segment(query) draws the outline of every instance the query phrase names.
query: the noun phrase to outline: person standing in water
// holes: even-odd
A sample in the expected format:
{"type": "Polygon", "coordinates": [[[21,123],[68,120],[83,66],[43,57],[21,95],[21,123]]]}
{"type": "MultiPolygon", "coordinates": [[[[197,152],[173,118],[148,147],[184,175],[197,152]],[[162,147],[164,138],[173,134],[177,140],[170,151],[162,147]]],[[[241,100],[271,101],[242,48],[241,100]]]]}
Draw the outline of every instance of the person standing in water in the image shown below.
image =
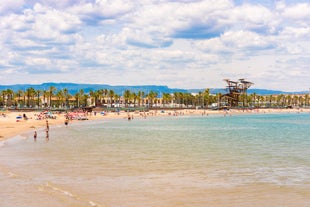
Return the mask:
{"type": "Polygon", "coordinates": [[[46,130],[49,131],[49,124],[47,119],[46,122],[46,130]]]}
{"type": "Polygon", "coordinates": [[[49,132],[46,128],[46,141],[49,141],[49,132]]]}
{"type": "Polygon", "coordinates": [[[35,131],[34,134],[34,141],[36,141],[37,135],[37,131],[35,131]]]}

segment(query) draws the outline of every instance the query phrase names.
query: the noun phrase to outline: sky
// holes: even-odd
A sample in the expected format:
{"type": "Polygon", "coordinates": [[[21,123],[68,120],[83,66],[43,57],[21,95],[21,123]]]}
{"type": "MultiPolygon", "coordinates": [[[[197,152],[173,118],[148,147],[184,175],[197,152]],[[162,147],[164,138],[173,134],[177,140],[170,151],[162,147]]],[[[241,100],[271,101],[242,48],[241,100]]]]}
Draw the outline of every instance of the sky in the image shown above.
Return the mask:
{"type": "Polygon", "coordinates": [[[120,85],[164,85],[174,88],[192,89],[197,88],[224,88],[226,84],[223,79],[237,80],[243,78],[254,83],[253,88],[293,91],[310,91],[310,0],[208,0],[31,0],[0,0],[0,85],[21,84],[38,84],[48,82],[63,82],[120,85]]]}

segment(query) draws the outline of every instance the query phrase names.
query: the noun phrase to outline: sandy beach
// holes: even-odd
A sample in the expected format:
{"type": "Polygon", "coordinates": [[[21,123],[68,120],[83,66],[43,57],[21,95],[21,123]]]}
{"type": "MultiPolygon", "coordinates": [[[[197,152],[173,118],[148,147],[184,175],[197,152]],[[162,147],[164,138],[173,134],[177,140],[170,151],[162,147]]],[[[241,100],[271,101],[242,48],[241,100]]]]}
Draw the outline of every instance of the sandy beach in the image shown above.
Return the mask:
{"type": "MultiPolygon", "coordinates": [[[[145,118],[155,116],[186,116],[190,115],[197,116],[205,116],[215,114],[226,116],[249,113],[310,113],[310,109],[264,109],[242,110],[233,110],[225,111],[198,109],[199,110],[187,109],[180,110],[151,110],[147,112],[129,112],[122,111],[118,113],[112,112],[105,113],[103,116],[100,112],[96,112],[96,116],[94,112],[86,114],[87,120],[108,119],[114,118],[127,119],[129,115],[129,117],[134,119],[139,118],[145,118]]],[[[46,128],[46,119],[48,122],[49,126],[58,125],[63,125],[66,119],[65,113],[59,113],[53,114],[56,118],[52,119],[50,118],[46,118],[38,119],[39,114],[44,112],[37,111],[33,112],[22,112],[24,111],[14,112],[7,111],[1,113],[0,120],[0,141],[22,134],[27,133],[33,132],[42,128],[46,128]],[[28,119],[26,121],[24,118],[18,119],[16,117],[23,117],[24,113],[28,119]]],[[[69,123],[76,122],[81,120],[70,120],[69,123]]]]}

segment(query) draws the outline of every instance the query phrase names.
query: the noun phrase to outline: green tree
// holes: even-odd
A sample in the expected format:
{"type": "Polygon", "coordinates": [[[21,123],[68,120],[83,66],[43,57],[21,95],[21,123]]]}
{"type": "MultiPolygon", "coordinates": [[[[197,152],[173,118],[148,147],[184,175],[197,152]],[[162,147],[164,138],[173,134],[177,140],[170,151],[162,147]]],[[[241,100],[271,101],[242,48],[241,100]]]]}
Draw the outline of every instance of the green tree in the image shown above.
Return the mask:
{"type": "Polygon", "coordinates": [[[93,102],[96,108],[98,105],[98,100],[102,93],[101,94],[101,90],[95,90],[97,91],[90,90],[89,94],[91,98],[92,102],[91,100],[91,105],[93,102]]]}
{"type": "Polygon", "coordinates": [[[163,104],[164,108],[166,105],[167,104],[171,102],[172,98],[171,94],[167,93],[163,93],[163,104]]]}
{"type": "Polygon", "coordinates": [[[115,97],[115,92],[113,90],[109,90],[108,92],[108,96],[110,99],[110,107],[112,108],[113,101],[114,95],[115,97]]]}
{"type": "Polygon", "coordinates": [[[63,95],[65,99],[65,107],[68,108],[69,106],[69,99],[72,97],[70,93],[69,95],[69,92],[67,88],[63,88],[62,92],[63,90],[63,95]]]}
{"type": "Polygon", "coordinates": [[[35,90],[35,94],[37,97],[37,105],[39,109],[40,107],[40,98],[42,91],[38,89],[39,90],[35,90]]]}
{"type": "Polygon", "coordinates": [[[75,95],[77,107],[79,108],[85,104],[84,101],[85,103],[84,98],[85,100],[84,91],[83,89],[80,89],[75,95]]]}
{"type": "Polygon", "coordinates": [[[26,90],[27,102],[27,107],[29,107],[33,105],[33,99],[35,98],[33,98],[35,95],[35,89],[32,87],[31,87],[26,90]]]}
{"type": "Polygon", "coordinates": [[[127,109],[129,101],[131,94],[130,90],[125,90],[123,96],[124,96],[125,106],[127,109]]]}
{"type": "Polygon", "coordinates": [[[1,98],[2,96],[1,103],[2,101],[2,106],[6,106],[7,90],[6,92],[6,90],[2,90],[1,93],[1,98]]]}
{"type": "Polygon", "coordinates": [[[13,102],[14,95],[14,91],[12,89],[8,89],[6,90],[7,100],[7,105],[8,107],[12,106],[13,102]]]}
{"type": "Polygon", "coordinates": [[[149,91],[151,92],[147,95],[149,102],[149,107],[153,107],[154,100],[157,98],[158,94],[156,92],[152,91],[149,91]]]}
{"type": "Polygon", "coordinates": [[[205,90],[203,94],[204,98],[204,102],[206,104],[202,106],[206,106],[208,109],[208,107],[210,103],[210,89],[208,88],[206,89],[205,90]]]}
{"type": "Polygon", "coordinates": [[[16,93],[16,94],[18,98],[18,106],[22,106],[26,103],[22,103],[21,98],[24,94],[24,91],[22,90],[18,90],[16,93]]]}
{"type": "Polygon", "coordinates": [[[56,94],[57,102],[57,107],[60,108],[60,107],[62,108],[65,104],[65,95],[63,90],[58,90],[56,94]]]}
{"type": "Polygon", "coordinates": [[[138,91],[138,97],[137,95],[138,103],[139,108],[141,104],[141,101],[143,106],[144,104],[144,97],[145,93],[142,91],[138,91]]]}
{"type": "Polygon", "coordinates": [[[50,86],[49,89],[48,93],[49,91],[49,107],[52,107],[52,99],[54,96],[54,94],[57,89],[56,90],[55,86],[50,86]]]}
{"type": "Polygon", "coordinates": [[[305,106],[308,107],[309,105],[309,101],[310,103],[309,98],[309,94],[306,94],[305,97],[305,106]]]}
{"type": "Polygon", "coordinates": [[[133,92],[132,94],[131,92],[131,98],[129,99],[133,100],[134,107],[136,107],[136,102],[138,98],[138,95],[137,94],[133,92]]]}

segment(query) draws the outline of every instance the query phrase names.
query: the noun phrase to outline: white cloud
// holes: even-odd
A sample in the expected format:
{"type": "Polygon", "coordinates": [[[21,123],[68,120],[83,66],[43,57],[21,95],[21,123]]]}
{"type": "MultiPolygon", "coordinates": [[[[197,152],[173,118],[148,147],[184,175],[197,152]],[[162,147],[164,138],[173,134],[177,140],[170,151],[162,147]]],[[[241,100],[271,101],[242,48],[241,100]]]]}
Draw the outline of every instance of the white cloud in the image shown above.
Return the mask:
{"type": "Polygon", "coordinates": [[[12,12],[19,11],[22,7],[24,3],[24,0],[1,0],[0,5],[0,16],[4,14],[6,14],[12,12]]]}
{"type": "Polygon", "coordinates": [[[231,21],[231,27],[234,28],[239,29],[252,30],[264,33],[268,33],[273,27],[276,23],[274,18],[274,14],[267,8],[259,5],[252,5],[246,4],[239,7],[233,8],[230,15],[231,21]]]}
{"type": "Polygon", "coordinates": [[[248,31],[228,31],[230,32],[225,32],[221,37],[222,40],[224,44],[232,48],[239,49],[251,49],[253,50],[264,49],[272,47],[272,45],[268,40],[268,39],[256,33],[248,31]]]}
{"type": "MultiPolygon", "coordinates": [[[[310,3],[303,0],[297,1],[279,1],[259,4],[254,1],[236,4],[230,0],[197,0],[193,1],[151,0],[138,1],[122,0],[66,0],[58,2],[50,0],[40,0],[14,1],[2,0],[0,6],[0,72],[9,75],[0,77],[0,82],[9,84],[12,76],[16,82],[34,82],[39,77],[42,82],[53,79],[65,81],[102,83],[100,76],[109,75],[110,84],[164,84],[173,87],[220,87],[225,85],[220,81],[224,78],[234,78],[238,76],[246,76],[261,83],[255,85],[265,85],[274,89],[285,88],[290,77],[295,81],[310,69],[302,60],[309,59],[310,39],[310,3]],[[281,77],[272,83],[265,76],[275,74],[281,77]],[[87,71],[101,75],[91,77],[87,71]],[[17,74],[24,74],[23,78],[17,74]]],[[[307,86],[306,81],[298,81],[293,87],[301,89],[307,86]]]]}
{"type": "Polygon", "coordinates": [[[51,60],[47,58],[38,58],[28,57],[25,61],[26,64],[30,66],[33,65],[37,66],[42,65],[49,65],[51,64],[51,60]]]}
{"type": "Polygon", "coordinates": [[[286,38],[288,41],[293,39],[298,40],[305,40],[310,38],[310,26],[308,27],[301,27],[287,26],[289,27],[285,27],[280,33],[281,37],[286,38]]]}
{"type": "Polygon", "coordinates": [[[69,13],[63,12],[58,10],[50,9],[39,4],[36,4],[34,8],[34,21],[32,25],[32,30],[34,34],[37,34],[43,38],[54,38],[59,34],[70,34],[76,32],[80,30],[81,23],[79,19],[75,16],[69,13]]]}
{"type": "Polygon", "coordinates": [[[128,12],[133,8],[132,1],[122,0],[96,0],[94,4],[93,2],[76,4],[68,9],[68,12],[80,17],[80,20],[84,22],[87,25],[96,25],[101,24],[105,21],[118,18],[124,15],[128,12]]]}
{"type": "MultiPolygon", "coordinates": [[[[283,12],[283,16],[290,19],[297,20],[310,20],[310,3],[297,3],[297,4],[290,7],[286,7],[283,12]]],[[[310,24],[309,21],[308,22],[304,22],[302,23],[310,24]]]]}

